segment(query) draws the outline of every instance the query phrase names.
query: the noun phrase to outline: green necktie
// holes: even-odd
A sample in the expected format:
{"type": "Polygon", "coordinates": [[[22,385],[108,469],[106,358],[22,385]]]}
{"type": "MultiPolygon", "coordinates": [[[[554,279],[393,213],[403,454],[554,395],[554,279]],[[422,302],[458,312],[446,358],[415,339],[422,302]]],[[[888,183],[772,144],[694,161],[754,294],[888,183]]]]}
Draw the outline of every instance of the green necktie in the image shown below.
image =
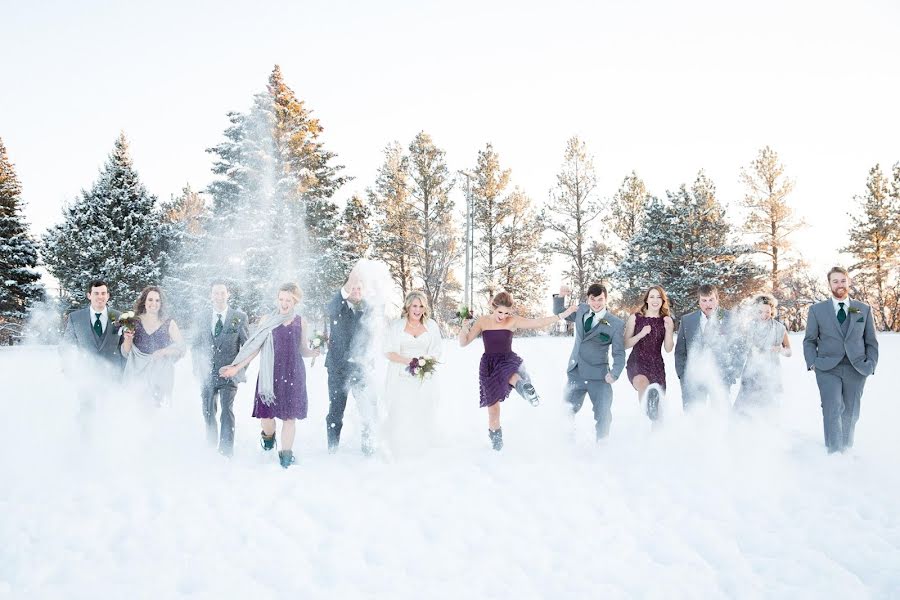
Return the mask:
{"type": "Polygon", "coordinates": [[[217,337],[220,335],[223,329],[222,315],[220,314],[219,313],[217,321],[214,328],[214,336],[217,337]]]}
{"type": "Polygon", "coordinates": [[[592,328],[593,322],[594,312],[593,314],[593,310],[590,315],[584,322],[584,332],[585,334],[589,333],[592,328]]]}
{"type": "Polygon", "coordinates": [[[845,311],[843,302],[839,302],[839,310],[837,313],[837,318],[840,324],[843,324],[847,317],[846,311],[845,311]]]}
{"type": "Polygon", "coordinates": [[[102,325],[100,319],[102,313],[95,313],[96,319],[93,325],[93,331],[98,337],[102,337],[103,331],[102,325]]]}

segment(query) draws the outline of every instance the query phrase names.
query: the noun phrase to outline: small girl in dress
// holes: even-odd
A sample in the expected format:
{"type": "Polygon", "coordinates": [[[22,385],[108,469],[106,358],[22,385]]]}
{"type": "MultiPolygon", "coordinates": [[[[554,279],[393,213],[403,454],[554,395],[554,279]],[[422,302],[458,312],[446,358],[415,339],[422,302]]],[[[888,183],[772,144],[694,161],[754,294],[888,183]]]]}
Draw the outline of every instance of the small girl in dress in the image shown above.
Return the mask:
{"type": "Polygon", "coordinates": [[[468,321],[463,323],[459,335],[460,346],[465,347],[482,333],[485,351],[481,359],[479,370],[480,394],[480,407],[488,407],[489,425],[489,436],[493,449],[499,451],[503,446],[500,422],[500,404],[513,388],[534,406],[539,405],[539,397],[525,372],[521,369],[522,359],[512,351],[511,344],[514,331],[518,329],[533,329],[545,327],[562,320],[578,308],[574,304],[561,314],[537,319],[528,319],[512,314],[513,300],[509,293],[501,292],[494,297],[491,304],[493,310],[490,315],[479,317],[470,330],[468,321]]]}
{"type": "Polygon", "coordinates": [[[318,349],[310,349],[306,343],[307,333],[300,315],[295,314],[295,308],[302,298],[302,292],[296,283],[286,283],[279,288],[277,299],[277,310],[263,317],[254,332],[243,346],[231,365],[220,368],[220,376],[227,378],[233,377],[259,354],[260,366],[254,405],[253,416],[261,420],[261,445],[265,451],[271,451],[276,445],[276,418],[282,421],[282,448],[278,453],[281,466],[287,468],[295,462],[292,446],[294,441],[296,420],[306,418],[308,404],[305,367],[302,357],[314,357],[319,355],[318,349]]]}

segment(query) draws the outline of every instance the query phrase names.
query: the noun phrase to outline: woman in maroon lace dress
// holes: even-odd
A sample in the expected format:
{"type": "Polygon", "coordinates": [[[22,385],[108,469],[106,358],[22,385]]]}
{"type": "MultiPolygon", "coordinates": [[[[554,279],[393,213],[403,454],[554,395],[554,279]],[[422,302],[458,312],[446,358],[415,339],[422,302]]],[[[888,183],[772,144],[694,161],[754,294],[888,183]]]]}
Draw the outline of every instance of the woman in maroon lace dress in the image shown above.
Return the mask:
{"type": "Polygon", "coordinates": [[[460,346],[465,346],[482,334],[485,351],[481,359],[479,370],[480,394],[480,407],[488,407],[489,425],[489,435],[494,451],[502,448],[502,430],[500,426],[500,405],[513,388],[535,407],[539,402],[539,396],[521,367],[522,359],[512,351],[511,344],[514,331],[518,329],[534,329],[548,326],[566,317],[577,309],[577,305],[572,305],[563,313],[538,319],[528,319],[512,314],[513,298],[506,292],[502,292],[493,297],[491,314],[478,318],[470,330],[468,321],[463,323],[459,335],[460,346]]]}
{"type": "Polygon", "coordinates": [[[672,352],[674,345],[673,337],[674,323],[669,313],[668,299],[662,287],[652,286],[644,293],[641,310],[629,316],[626,325],[624,338],[626,348],[633,348],[629,356],[626,367],[628,377],[638,394],[639,400],[643,400],[646,391],[646,407],[648,416],[653,420],[657,419],[661,388],[663,393],[666,389],[665,368],[661,351],[664,346],[666,352],[672,352]]]}
{"type": "Polygon", "coordinates": [[[156,286],[147,286],[141,293],[135,305],[134,310],[137,320],[134,330],[122,328],[123,341],[120,352],[127,358],[124,374],[126,381],[136,382],[144,389],[146,394],[159,406],[170,403],[174,380],[174,364],[186,351],[180,330],[174,320],[167,316],[162,290],[156,286]]]}

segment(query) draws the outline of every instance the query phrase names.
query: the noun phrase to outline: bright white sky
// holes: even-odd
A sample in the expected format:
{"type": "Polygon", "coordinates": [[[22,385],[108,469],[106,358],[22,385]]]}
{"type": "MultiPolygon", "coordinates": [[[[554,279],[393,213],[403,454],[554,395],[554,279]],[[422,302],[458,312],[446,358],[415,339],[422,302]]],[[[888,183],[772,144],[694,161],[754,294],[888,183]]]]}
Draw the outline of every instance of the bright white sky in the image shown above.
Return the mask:
{"type": "Polygon", "coordinates": [[[0,31],[5,54],[0,82],[0,134],[23,182],[28,218],[38,233],[60,219],[62,204],[92,184],[120,129],[129,136],[137,168],[150,191],[164,200],[188,183],[201,190],[210,180],[208,148],[221,141],[228,110],[247,110],[253,94],[262,90],[274,64],[280,64],[288,83],[326,126],[325,142],[356,179],[340,193],[339,201],[372,185],[384,145],[396,139],[405,145],[423,128],[446,150],[450,169],[470,168],[484,143],[491,141],[517,184],[541,203],[554,183],[567,137],[580,134],[595,156],[602,198],[612,197],[623,177],[634,168],[657,196],[693,180],[700,167],[716,182],[721,200],[733,204],[743,195],[738,173],[767,143],[777,150],[797,185],[791,201],[811,226],[795,240],[800,251],[819,268],[841,259],[837,251],[845,242],[850,199],[863,191],[868,169],[878,161],[886,168],[900,159],[900,4],[894,0],[863,2],[716,1],[494,2],[178,1],[143,4],[89,1],[4,2],[0,31]]]}

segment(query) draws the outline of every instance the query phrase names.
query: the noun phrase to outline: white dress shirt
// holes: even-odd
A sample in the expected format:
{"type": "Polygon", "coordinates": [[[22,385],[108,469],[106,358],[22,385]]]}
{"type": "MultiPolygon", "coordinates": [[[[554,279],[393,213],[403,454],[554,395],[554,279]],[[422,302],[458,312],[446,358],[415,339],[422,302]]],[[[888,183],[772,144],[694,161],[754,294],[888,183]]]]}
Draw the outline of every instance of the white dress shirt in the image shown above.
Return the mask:
{"type": "Polygon", "coordinates": [[[849,295],[844,299],[839,301],[836,297],[832,297],[833,308],[836,316],[840,309],[839,303],[844,303],[844,309],[846,314],[849,315],[850,302],[851,302],[849,295]]]}
{"type": "Polygon", "coordinates": [[[587,319],[591,317],[591,314],[595,316],[592,322],[592,328],[596,325],[599,320],[604,318],[608,311],[605,308],[600,311],[596,313],[589,309],[590,310],[584,314],[583,323],[587,321],[587,319]]]}
{"type": "Polygon", "coordinates": [[[223,330],[225,329],[226,323],[225,319],[228,311],[228,306],[222,312],[218,312],[213,309],[211,327],[211,332],[215,335],[215,329],[219,316],[221,316],[223,326],[223,330]]]}

